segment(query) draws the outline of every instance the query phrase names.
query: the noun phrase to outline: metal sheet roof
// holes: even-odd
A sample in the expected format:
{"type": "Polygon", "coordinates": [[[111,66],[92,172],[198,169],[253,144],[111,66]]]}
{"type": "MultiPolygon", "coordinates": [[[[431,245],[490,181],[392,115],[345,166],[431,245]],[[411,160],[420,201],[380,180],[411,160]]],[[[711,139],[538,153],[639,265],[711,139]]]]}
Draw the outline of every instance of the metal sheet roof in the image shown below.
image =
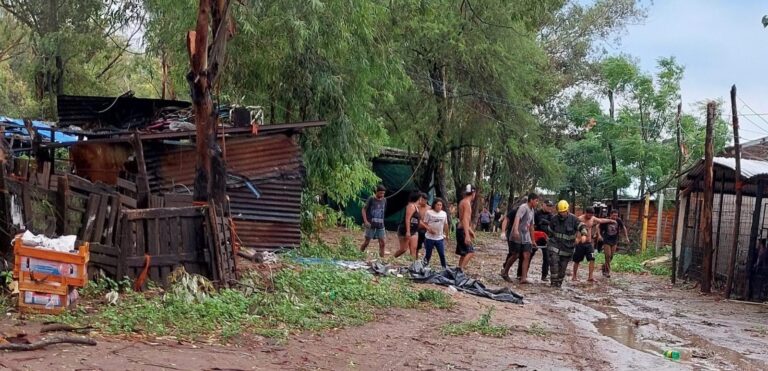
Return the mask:
{"type": "MultiPolygon", "coordinates": [[[[762,175],[768,175],[768,162],[764,161],[747,159],[742,159],[740,164],[741,166],[741,177],[748,179],[762,175]]],[[[713,160],[714,164],[731,169],[735,171],[735,158],[715,157],[713,160]]],[[[701,163],[703,167],[703,159],[701,163]]]]}

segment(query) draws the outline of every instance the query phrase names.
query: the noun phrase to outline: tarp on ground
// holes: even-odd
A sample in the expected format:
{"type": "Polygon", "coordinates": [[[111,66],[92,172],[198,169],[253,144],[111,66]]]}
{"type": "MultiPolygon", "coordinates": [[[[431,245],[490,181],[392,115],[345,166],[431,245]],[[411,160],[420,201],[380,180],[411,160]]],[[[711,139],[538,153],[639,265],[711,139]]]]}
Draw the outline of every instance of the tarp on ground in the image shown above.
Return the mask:
{"type": "MultiPolygon", "coordinates": [[[[462,272],[454,268],[448,268],[439,272],[423,266],[422,262],[416,261],[407,269],[409,278],[415,282],[422,283],[429,283],[444,286],[453,286],[459,291],[464,292],[498,301],[507,302],[517,304],[523,304],[523,296],[513,291],[507,287],[503,287],[496,289],[489,289],[481,282],[467,276],[462,272]]],[[[389,269],[383,264],[379,262],[374,262],[370,268],[375,274],[384,275],[388,274],[389,269]]]]}

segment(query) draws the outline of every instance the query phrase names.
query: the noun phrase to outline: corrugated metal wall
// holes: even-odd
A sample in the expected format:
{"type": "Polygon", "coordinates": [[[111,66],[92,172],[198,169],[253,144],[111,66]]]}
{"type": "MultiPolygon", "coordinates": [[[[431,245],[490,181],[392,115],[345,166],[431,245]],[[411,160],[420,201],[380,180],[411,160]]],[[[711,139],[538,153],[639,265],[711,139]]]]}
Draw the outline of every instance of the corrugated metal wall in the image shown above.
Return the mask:
{"type": "MultiPolygon", "coordinates": [[[[264,250],[298,247],[300,240],[300,218],[301,196],[305,174],[300,147],[293,137],[284,133],[270,133],[257,135],[228,138],[219,144],[225,149],[227,166],[230,172],[247,177],[261,192],[261,198],[257,199],[244,185],[228,190],[232,215],[235,221],[237,235],[244,246],[264,250]]],[[[151,192],[174,192],[179,193],[192,192],[195,167],[194,143],[170,143],[161,141],[148,141],[143,144],[151,192]]]]}

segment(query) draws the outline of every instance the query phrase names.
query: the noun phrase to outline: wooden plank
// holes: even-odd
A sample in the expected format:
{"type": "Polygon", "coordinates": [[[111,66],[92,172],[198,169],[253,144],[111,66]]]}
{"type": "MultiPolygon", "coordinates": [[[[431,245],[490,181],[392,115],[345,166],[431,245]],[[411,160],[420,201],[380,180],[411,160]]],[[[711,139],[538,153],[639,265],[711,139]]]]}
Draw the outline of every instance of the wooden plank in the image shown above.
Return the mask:
{"type": "Polygon", "coordinates": [[[168,254],[180,254],[185,251],[184,246],[184,239],[182,235],[181,228],[181,223],[185,220],[180,217],[169,218],[169,245],[168,254]]]}
{"type": "Polygon", "coordinates": [[[56,232],[57,234],[62,235],[66,234],[68,222],[67,223],[68,214],[67,210],[69,209],[68,205],[69,191],[68,183],[66,178],[62,178],[62,180],[58,182],[57,187],[56,207],[59,212],[57,213],[56,232]]]}
{"type": "Polygon", "coordinates": [[[142,142],[139,133],[134,133],[131,143],[135,152],[138,169],[137,180],[136,178],[137,192],[137,202],[140,207],[146,207],[148,203],[148,197],[150,191],[143,148],[142,142]]]}
{"type": "Polygon", "coordinates": [[[137,201],[134,199],[120,193],[119,197],[121,204],[129,208],[136,209],[137,207],[137,201]]]}
{"type": "Polygon", "coordinates": [[[163,195],[164,201],[166,207],[183,207],[192,205],[193,199],[192,195],[178,194],[171,193],[167,193],[163,195]]]}
{"type": "Polygon", "coordinates": [[[104,195],[100,197],[99,205],[96,213],[96,217],[93,235],[91,241],[101,243],[104,235],[104,228],[107,216],[109,201],[109,196],[104,195]]]}
{"type": "Polygon", "coordinates": [[[137,192],[137,185],[134,183],[128,180],[121,178],[117,177],[117,186],[122,189],[135,193],[137,192]]]}
{"type": "Polygon", "coordinates": [[[22,194],[21,201],[22,199],[23,216],[24,224],[28,230],[34,228],[33,217],[32,203],[31,196],[31,187],[27,184],[22,183],[22,194]]]}
{"type": "Polygon", "coordinates": [[[50,180],[52,165],[51,163],[46,161],[47,162],[43,162],[42,171],[39,175],[40,175],[40,182],[39,184],[44,188],[48,189],[50,180]]]}
{"type": "Polygon", "coordinates": [[[142,256],[148,253],[147,247],[146,232],[145,220],[139,220],[135,221],[131,221],[134,226],[135,224],[136,232],[136,249],[133,256],[142,256]]]}
{"type": "Polygon", "coordinates": [[[146,238],[147,236],[147,243],[146,250],[150,256],[161,255],[160,246],[160,238],[159,236],[161,232],[159,222],[159,218],[154,218],[152,219],[146,219],[147,230],[146,238]]]}
{"type": "Polygon", "coordinates": [[[85,241],[91,241],[92,236],[94,227],[96,222],[96,216],[101,200],[101,196],[96,193],[92,193],[89,198],[87,207],[85,212],[83,216],[83,226],[79,235],[79,239],[85,241]]]}
{"type": "Polygon", "coordinates": [[[104,191],[92,183],[84,178],[78,176],[73,174],[67,174],[67,179],[69,184],[71,188],[87,192],[88,193],[99,193],[104,191]]]}
{"type": "MultiPolygon", "coordinates": [[[[185,265],[187,264],[196,265],[200,263],[199,258],[199,254],[190,252],[191,253],[179,254],[172,254],[153,256],[151,257],[150,266],[153,267],[162,266],[185,265]]],[[[144,255],[140,257],[129,257],[124,260],[128,268],[143,268],[145,261],[144,255]]]]}
{"type": "Polygon", "coordinates": [[[103,243],[110,245],[114,245],[115,230],[119,224],[119,220],[120,201],[118,196],[112,196],[109,198],[110,202],[110,208],[106,223],[105,237],[103,243]]]}
{"type": "Polygon", "coordinates": [[[145,219],[175,217],[198,217],[202,215],[200,207],[190,206],[192,207],[172,208],[139,209],[135,210],[124,210],[123,212],[129,220],[145,219]]]}
{"type": "Polygon", "coordinates": [[[116,245],[119,254],[118,256],[116,278],[120,279],[127,274],[127,269],[125,262],[128,250],[131,242],[129,237],[130,235],[130,229],[127,225],[127,221],[121,213],[118,213],[117,221],[116,240],[116,245]]]}
{"type": "Polygon", "coordinates": [[[172,237],[171,232],[171,221],[176,218],[160,218],[156,219],[159,225],[159,242],[157,250],[157,255],[164,254],[171,254],[175,252],[171,245],[171,241],[172,237]]]}

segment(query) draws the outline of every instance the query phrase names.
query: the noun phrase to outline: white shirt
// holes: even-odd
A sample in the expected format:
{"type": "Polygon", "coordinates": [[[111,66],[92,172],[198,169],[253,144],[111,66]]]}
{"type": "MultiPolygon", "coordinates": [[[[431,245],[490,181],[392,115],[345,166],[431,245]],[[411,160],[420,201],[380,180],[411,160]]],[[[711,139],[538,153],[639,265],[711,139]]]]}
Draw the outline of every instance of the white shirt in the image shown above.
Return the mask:
{"type": "Polygon", "coordinates": [[[428,229],[425,235],[426,238],[432,240],[443,240],[445,237],[444,233],[445,227],[447,223],[447,215],[445,211],[437,212],[433,210],[428,210],[426,214],[424,222],[428,225],[428,229]],[[430,230],[438,232],[435,234],[431,233],[430,230]]]}

